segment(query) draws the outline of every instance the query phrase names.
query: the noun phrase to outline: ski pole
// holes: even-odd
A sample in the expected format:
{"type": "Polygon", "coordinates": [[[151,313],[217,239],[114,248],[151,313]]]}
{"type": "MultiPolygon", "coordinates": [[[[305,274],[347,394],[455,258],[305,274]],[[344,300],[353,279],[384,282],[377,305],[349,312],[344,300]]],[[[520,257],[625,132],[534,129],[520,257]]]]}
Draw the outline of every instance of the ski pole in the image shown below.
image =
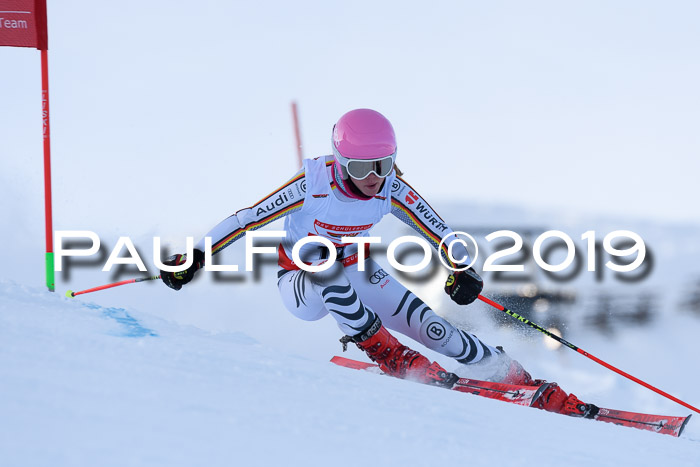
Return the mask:
{"type": "Polygon", "coordinates": [[[89,293],[110,288],[137,282],[147,281],[160,279],[162,277],[159,275],[145,278],[138,278],[126,280],[104,285],[76,292],[69,290],[66,293],[66,297],[72,298],[78,295],[89,293]]]}
{"type": "Polygon", "coordinates": [[[699,409],[659,389],[619,369],[592,355],[586,351],[576,346],[562,338],[552,333],[533,322],[518,314],[479,294],[478,298],[484,302],[516,319],[521,322],[543,333],[553,339],[579,353],[589,358],[599,364],[639,384],[677,403],[700,414],[700,409],[699,409]]]}

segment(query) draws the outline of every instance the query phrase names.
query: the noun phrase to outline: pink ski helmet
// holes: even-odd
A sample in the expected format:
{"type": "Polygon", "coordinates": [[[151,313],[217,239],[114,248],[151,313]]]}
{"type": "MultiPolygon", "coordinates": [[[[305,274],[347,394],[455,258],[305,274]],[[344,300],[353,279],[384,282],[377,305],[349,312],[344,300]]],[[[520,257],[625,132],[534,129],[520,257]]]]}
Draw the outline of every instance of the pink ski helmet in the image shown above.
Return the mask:
{"type": "Polygon", "coordinates": [[[356,179],[364,179],[372,173],[382,178],[388,176],[392,171],[396,157],[397,147],[394,131],[390,122],[381,113],[368,109],[356,109],[346,113],[341,117],[333,128],[332,143],[336,166],[341,172],[343,179],[347,179],[349,175],[356,179]]]}

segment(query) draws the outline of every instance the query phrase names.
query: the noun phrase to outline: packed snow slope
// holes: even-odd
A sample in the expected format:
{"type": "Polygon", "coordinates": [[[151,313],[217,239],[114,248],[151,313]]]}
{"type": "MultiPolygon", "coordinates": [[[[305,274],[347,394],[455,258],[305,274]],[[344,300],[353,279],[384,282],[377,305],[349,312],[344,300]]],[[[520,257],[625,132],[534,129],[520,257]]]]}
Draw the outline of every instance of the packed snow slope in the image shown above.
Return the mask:
{"type": "MultiPolygon", "coordinates": [[[[294,331],[278,345],[264,344],[243,332],[214,333],[164,320],[147,311],[161,307],[156,301],[139,310],[100,306],[4,280],[0,284],[0,455],[2,466],[247,465],[331,465],[355,463],[360,459],[376,465],[444,465],[463,462],[472,465],[696,465],[700,446],[700,427],[692,421],[681,439],[591,421],[575,419],[400,380],[337,367],[327,362],[330,353],[312,359],[294,350],[294,331]]],[[[661,404],[674,414],[687,414],[687,409],[661,404]]],[[[359,351],[352,349],[350,356],[360,358],[359,351]]]]}

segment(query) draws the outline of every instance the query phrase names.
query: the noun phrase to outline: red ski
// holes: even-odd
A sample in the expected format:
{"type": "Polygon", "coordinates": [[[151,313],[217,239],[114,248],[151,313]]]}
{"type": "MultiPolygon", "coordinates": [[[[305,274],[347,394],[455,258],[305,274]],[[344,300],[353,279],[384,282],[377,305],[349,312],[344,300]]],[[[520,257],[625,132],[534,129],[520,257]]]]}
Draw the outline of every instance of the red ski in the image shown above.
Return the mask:
{"type": "MultiPolygon", "coordinates": [[[[592,419],[600,421],[679,437],[690,419],[690,415],[683,417],[656,415],[622,411],[604,408],[599,408],[599,412],[592,419]]],[[[539,386],[527,386],[513,385],[462,378],[450,389],[526,406],[531,406],[548,386],[549,382],[539,386]]],[[[363,362],[336,356],[330,360],[335,364],[349,368],[374,372],[378,374],[383,374],[376,364],[363,362]]]]}
{"type": "Polygon", "coordinates": [[[679,437],[690,419],[691,415],[684,417],[656,415],[647,414],[603,408],[599,408],[599,412],[593,419],[615,424],[669,435],[679,437]]]}
{"type": "MultiPolygon", "coordinates": [[[[456,391],[468,393],[512,403],[524,406],[531,406],[540,395],[549,385],[548,382],[539,386],[529,386],[513,385],[461,378],[455,384],[451,389],[456,391]]],[[[383,374],[377,365],[373,363],[367,363],[338,356],[334,356],[331,360],[335,364],[349,368],[361,370],[366,370],[374,372],[378,374],[383,374]]]]}

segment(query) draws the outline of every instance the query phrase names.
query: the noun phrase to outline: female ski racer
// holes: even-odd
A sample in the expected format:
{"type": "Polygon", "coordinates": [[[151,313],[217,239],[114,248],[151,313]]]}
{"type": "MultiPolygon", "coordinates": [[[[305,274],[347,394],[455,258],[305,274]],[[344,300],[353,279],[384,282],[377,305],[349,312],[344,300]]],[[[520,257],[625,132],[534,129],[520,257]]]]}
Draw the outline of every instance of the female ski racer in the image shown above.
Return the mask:
{"type": "MultiPolygon", "coordinates": [[[[343,115],[332,130],[332,155],[304,160],[303,168],[282,186],[249,208],[242,209],[215,226],[205,237],[212,237],[212,254],[217,253],[252,230],[284,217],[286,236],[278,248],[279,261],[278,288],[286,308],[297,317],[311,322],[330,314],[345,335],[341,340],[344,346],[352,341],[388,374],[450,388],[459,377],[416,351],[400,343],[388,330],[396,331],[464,365],[461,370],[471,370],[470,377],[512,384],[537,384],[518,362],[507,356],[500,347],[490,346],[471,334],[457,328],[440,316],[369,257],[367,248],[362,256],[357,243],[349,243],[347,237],[362,237],[387,214],[391,213],[410,226],[437,249],[442,237],[453,232],[423,198],[395,172],[397,148],[393,126],[382,114],[369,109],[356,109],[343,115]],[[328,270],[311,273],[301,269],[291,260],[294,243],[309,236],[319,236],[329,240],[335,246],[336,260],[328,270]],[[364,272],[357,264],[364,255],[364,272]]],[[[539,408],[579,416],[593,416],[598,408],[567,394],[554,383],[538,399],[539,408]]],[[[474,301],[482,290],[484,281],[472,268],[451,273],[444,289],[457,304],[466,305],[474,301]]],[[[177,290],[192,279],[196,271],[204,267],[204,238],[194,246],[192,266],[180,272],[161,271],[161,278],[166,285],[177,290]]],[[[329,260],[329,249],[317,242],[304,244],[299,251],[299,258],[309,265],[319,265],[329,260]]],[[[452,257],[469,259],[467,249],[455,242],[452,257]]],[[[171,266],[185,263],[186,255],[174,255],[163,263],[171,266]]],[[[443,244],[439,254],[456,269],[443,244]]]]}

